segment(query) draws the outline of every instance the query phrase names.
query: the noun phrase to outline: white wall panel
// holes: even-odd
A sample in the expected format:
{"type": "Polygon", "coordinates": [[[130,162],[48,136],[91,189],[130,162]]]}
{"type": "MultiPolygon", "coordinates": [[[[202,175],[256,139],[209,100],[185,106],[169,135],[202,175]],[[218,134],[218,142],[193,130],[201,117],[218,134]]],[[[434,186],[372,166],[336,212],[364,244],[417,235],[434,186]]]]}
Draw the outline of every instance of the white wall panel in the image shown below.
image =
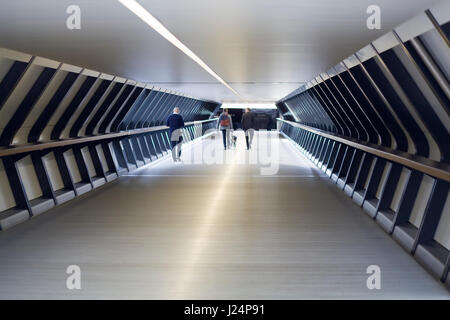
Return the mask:
{"type": "Polygon", "coordinates": [[[433,186],[434,179],[426,175],[423,176],[422,182],[420,186],[416,200],[413,207],[409,221],[419,229],[425,209],[433,186]]]}
{"type": "Polygon", "coordinates": [[[0,160],[0,212],[5,210],[16,206],[15,200],[10,187],[6,172],[5,171],[2,160],[1,162],[0,160]]]}
{"type": "Polygon", "coordinates": [[[450,250],[450,193],[448,193],[446,201],[441,217],[438,227],[435,234],[435,240],[449,250],[450,250]]]}
{"type": "Polygon", "coordinates": [[[68,168],[72,176],[74,183],[77,183],[81,181],[82,180],[81,177],[76,161],[75,157],[72,150],[69,150],[64,153],[64,155],[68,168]]]}
{"type": "Polygon", "coordinates": [[[36,174],[34,166],[32,162],[31,155],[23,158],[17,162],[17,166],[21,177],[22,182],[24,186],[28,199],[31,200],[42,196],[43,194],[39,184],[39,181],[36,174]]]}
{"type": "Polygon", "coordinates": [[[43,161],[49,176],[49,177],[53,190],[57,190],[65,188],[64,187],[64,185],[59,169],[53,152],[52,152],[43,157],[43,161]]]}

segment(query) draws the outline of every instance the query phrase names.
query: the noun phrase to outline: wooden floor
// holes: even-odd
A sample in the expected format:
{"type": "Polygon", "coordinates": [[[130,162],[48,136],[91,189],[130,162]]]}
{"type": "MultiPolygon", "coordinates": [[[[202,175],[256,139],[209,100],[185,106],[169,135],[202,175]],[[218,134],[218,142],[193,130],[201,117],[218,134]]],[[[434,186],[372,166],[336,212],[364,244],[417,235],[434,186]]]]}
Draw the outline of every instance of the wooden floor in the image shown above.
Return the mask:
{"type": "Polygon", "coordinates": [[[0,234],[0,298],[63,299],[309,299],[450,299],[449,291],[431,276],[364,213],[286,140],[281,139],[271,155],[272,160],[279,159],[280,169],[275,175],[261,176],[260,165],[247,163],[262,150],[257,146],[249,152],[244,149],[242,135],[235,150],[221,151],[220,140],[207,140],[184,149],[183,163],[173,164],[170,158],[122,177],[115,182],[0,234]],[[206,149],[215,143],[219,146],[216,159],[228,154],[229,163],[203,165],[189,158],[189,150],[196,152],[206,149]],[[77,264],[81,269],[81,290],[67,290],[66,285],[66,267],[77,264]],[[368,265],[378,265],[381,269],[381,290],[369,290],[366,285],[368,265]]]}

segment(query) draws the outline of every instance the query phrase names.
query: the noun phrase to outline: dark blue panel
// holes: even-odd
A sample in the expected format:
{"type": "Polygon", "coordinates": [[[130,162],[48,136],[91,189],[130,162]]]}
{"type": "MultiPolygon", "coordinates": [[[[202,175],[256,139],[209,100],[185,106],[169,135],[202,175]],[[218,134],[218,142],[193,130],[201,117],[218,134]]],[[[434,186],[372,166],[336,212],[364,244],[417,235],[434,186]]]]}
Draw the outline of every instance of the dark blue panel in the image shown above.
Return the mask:
{"type": "Polygon", "coordinates": [[[39,76],[23,100],[6,126],[2,133],[0,137],[0,145],[5,146],[10,145],[15,135],[22,125],[34,106],[34,105],[45,89],[47,85],[52,78],[56,71],[55,69],[51,68],[44,68],[44,69],[39,76]]]}
{"type": "Polygon", "coordinates": [[[0,111],[7,98],[10,94],[26,69],[28,64],[24,62],[15,61],[5,76],[0,83],[0,111]]]}
{"type": "Polygon", "coordinates": [[[78,118],[75,122],[70,131],[70,137],[74,137],[78,136],[78,133],[97,104],[111,83],[111,81],[107,80],[103,80],[83,110],[78,118]]]}
{"type": "Polygon", "coordinates": [[[109,111],[105,118],[100,125],[99,129],[99,133],[105,133],[108,126],[114,118],[119,111],[124,102],[127,100],[132,91],[134,87],[133,85],[126,85],[125,89],[122,92],[119,97],[109,111]]]}
{"type": "Polygon", "coordinates": [[[92,135],[94,130],[100,121],[102,116],[105,114],[116,97],[119,93],[122,88],[125,84],[123,83],[116,83],[97,111],[87,126],[86,131],[86,135],[92,135]]]}
{"type": "Polygon", "coordinates": [[[95,77],[88,76],[84,81],[77,93],[68,106],[59,120],[56,124],[51,133],[51,139],[54,140],[59,139],[60,136],[73,114],[76,110],[82,101],[86,96],[94,83],[95,83],[96,79],[95,77]]]}
{"type": "Polygon", "coordinates": [[[52,116],[57,109],[59,105],[66,95],[79,75],[79,74],[69,72],[43,111],[40,115],[38,119],[34,124],[31,129],[28,138],[28,142],[36,142],[39,138],[52,116]]]}
{"type": "Polygon", "coordinates": [[[111,126],[111,132],[117,132],[119,128],[119,126],[126,115],[143,90],[144,89],[140,87],[136,87],[128,98],[125,103],[121,108],[118,115],[113,122],[111,126]]]}

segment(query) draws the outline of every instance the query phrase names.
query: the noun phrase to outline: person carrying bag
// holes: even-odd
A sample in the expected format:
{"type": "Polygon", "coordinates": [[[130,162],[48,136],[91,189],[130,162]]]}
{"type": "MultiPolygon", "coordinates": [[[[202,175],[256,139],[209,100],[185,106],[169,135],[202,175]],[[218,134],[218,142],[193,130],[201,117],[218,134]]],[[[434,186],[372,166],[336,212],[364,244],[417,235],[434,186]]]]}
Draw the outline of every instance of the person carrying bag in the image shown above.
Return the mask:
{"type": "Polygon", "coordinates": [[[224,109],[223,113],[220,115],[218,120],[217,127],[222,133],[222,134],[224,149],[225,150],[230,147],[231,141],[231,131],[233,127],[232,119],[228,112],[228,109],[224,109]]]}

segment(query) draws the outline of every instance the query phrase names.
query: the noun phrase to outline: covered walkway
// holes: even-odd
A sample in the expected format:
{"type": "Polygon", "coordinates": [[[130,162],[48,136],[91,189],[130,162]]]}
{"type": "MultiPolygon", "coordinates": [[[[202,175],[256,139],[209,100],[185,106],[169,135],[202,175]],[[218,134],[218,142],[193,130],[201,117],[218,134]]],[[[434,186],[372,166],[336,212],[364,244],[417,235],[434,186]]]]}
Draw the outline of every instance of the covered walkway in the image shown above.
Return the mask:
{"type": "Polygon", "coordinates": [[[380,228],[320,170],[301,154],[292,142],[274,133],[269,137],[276,140],[277,149],[271,149],[271,159],[279,159],[279,169],[274,175],[261,175],[261,164],[249,164],[251,156],[259,153],[258,136],[252,151],[245,151],[243,135],[239,135],[236,149],[221,151],[220,140],[208,137],[183,147],[183,163],[173,163],[169,157],[120,177],[114,182],[51,210],[42,216],[0,233],[0,298],[36,298],[103,299],[107,298],[148,299],[378,299],[386,298],[429,299],[449,299],[448,291],[380,228]],[[227,153],[229,162],[215,164],[196,163],[190,156],[211,147],[218,144],[217,160],[227,153]],[[81,290],[66,290],[67,265],[79,265],[82,273],[81,290]],[[366,285],[368,265],[378,265],[381,269],[381,290],[369,290],[366,285]]]}

